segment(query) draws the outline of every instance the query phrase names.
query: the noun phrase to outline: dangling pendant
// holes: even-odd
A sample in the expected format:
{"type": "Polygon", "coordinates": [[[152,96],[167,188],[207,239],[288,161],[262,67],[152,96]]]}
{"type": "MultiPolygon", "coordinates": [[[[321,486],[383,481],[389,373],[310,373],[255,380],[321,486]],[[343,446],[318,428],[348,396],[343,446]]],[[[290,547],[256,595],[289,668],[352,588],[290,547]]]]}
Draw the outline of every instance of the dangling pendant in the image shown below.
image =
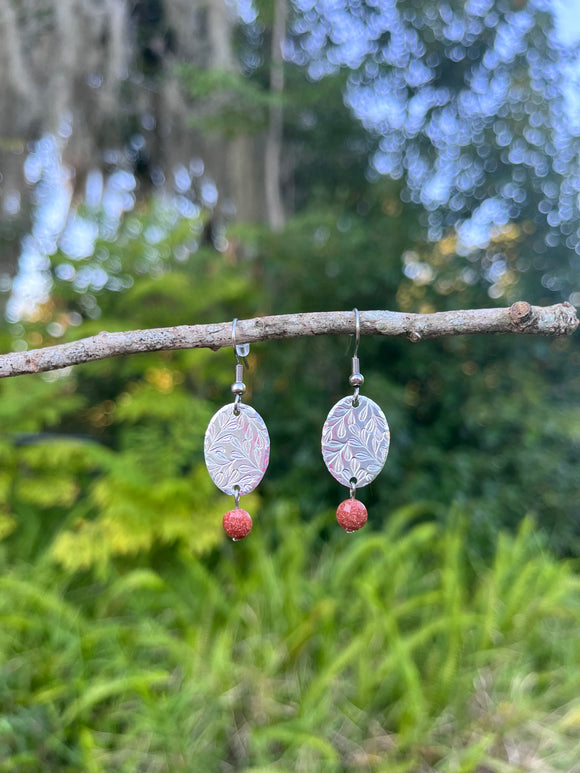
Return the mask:
{"type": "Polygon", "coordinates": [[[363,503],[356,499],[356,490],[367,485],[377,477],[386,462],[390,443],[390,432],[386,418],[380,407],[372,400],[359,394],[359,388],[364,382],[357,355],[360,330],[359,315],[356,309],[356,344],[355,355],[352,359],[352,374],[349,381],[355,388],[354,396],[343,397],[330,411],[322,429],[322,456],[329,471],[335,479],[350,490],[350,498],[340,504],[337,511],[337,521],[349,534],[363,527],[367,520],[367,510],[363,503]]]}
{"type": "Polygon", "coordinates": [[[206,431],[204,441],[204,452],[206,465],[211,478],[218,488],[225,493],[235,497],[235,509],[228,511],[223,518],[223,525],[226,532],[234,541],[239,541],[248,535],[252,528],[252,520],[247,511],[239,507],[239,498],[255,489],[262,479],[268,466],[270,450],[270,442],[267,428],[260,414],[248,405],[242,404],[241,397],[246,388],[243,382],[243,366],[238,357],[248,355],[249,346],[239,347],[235,345],[235,327],[237,320],[234,320],[232,334],[237,362],[235,381],[231,388],[235,396],[234,403],[226,405],[217,411],[211,419],[206,431]]]}
{"type": "Polygon", "coordinates": [[[367,522],[367,512],[365,507],[356,497],[356,490],[367,485],[377,477],[386,462],[390,441],[390,432],[384,413],[376,403],[367,397],[359,396],[355,405],[355,399],[351,395],[340,400],[330,411],[323,427],[322,436],[322,456],[331,475],[340,483],[350,489],[351,497],[340,504],[337,513],[337,522],[349,533],[358,530],[367,522]]]}

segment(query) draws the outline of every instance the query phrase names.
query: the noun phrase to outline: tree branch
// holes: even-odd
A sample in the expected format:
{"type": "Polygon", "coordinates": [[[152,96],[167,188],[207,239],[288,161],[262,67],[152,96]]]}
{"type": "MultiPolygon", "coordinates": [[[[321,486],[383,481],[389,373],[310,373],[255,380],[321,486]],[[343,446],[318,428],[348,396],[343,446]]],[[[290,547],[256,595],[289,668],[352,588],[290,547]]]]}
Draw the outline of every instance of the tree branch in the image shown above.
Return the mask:
{"type": "MultiPolygon", "coordinates": [[[[547,336],[572,335],[579,323],[574,307],[569,302],[540,308],[521,301],[507,308],[447,311],[429,314],[417,314],[386,311],[365,311],[360,313],[360,335],[374,335],[406,337],[412,342],[453,335],[510,333],[547,336]]],[[[0,378],[55,370],[78,364],[112,357],[144,352],[199,348],[217,349],[231,345],[232,322],[109,333],[102,332],[95,336],[60,345],[0,356],[0,378]]],[[[238,344],[315,335],[345,335],[354,333],[354,312],[321,312],[263,317],[238,321],[236,335],[238,344]]]]}

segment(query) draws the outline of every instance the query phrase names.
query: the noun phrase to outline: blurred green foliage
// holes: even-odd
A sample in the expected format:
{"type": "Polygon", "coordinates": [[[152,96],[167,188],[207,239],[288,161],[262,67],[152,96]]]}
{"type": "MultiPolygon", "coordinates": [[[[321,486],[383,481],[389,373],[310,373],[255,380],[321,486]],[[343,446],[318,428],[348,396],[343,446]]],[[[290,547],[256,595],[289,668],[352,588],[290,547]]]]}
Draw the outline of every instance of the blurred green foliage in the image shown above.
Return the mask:
{"type": "MultiPolygon", "coordinates": [[[[145,354],[83,365],[72,372],[2,381],[0,417],[9,431],[2,439],[3,470],[0,498],[5,514],[5,532],[26,517],[41,522],[49,512],[56,531],[66,522],[66,532],[59,537],[57,553],[70,568],[105,565],[112,556],[146,552],[156,543],[179,543],[189,551],[204,552],[220,542],[218,515],[228,500],[217,495],[203,465],[202,442],[206,425],[215,408],[227,400],[233,371],[231,351],[211,352],[203,350],[145,354]]],[[[473,551],[488,551],[500,526],[515,528],[522,517],[532,513],[558,552],[578,552],[579,453],[578,352],[572,341],[473,337],[412,345],[406,341],[362,339],[360,353],[366,392],[384,407],[394,439],[386,469],[363,495],[369,506],[382,513],[422,498],[435,502],[433,517],[443,517],[454,502],[469,512],[473,551]]],[[[390,235],[397,253],[405,252],[405,221],[384,213],[396,200],[394,190],[374,185],[367,192],[369,210],[363,219],[345,205],[334,204],[294,219],[280,236],[247,226],[232,228],[223,253],[200,241],[204,226],[198,219],[172,218],[159,202],[127,217],[118,238],[98,241],[94,255],[75,264],[75,276],[103,268],[116,289],[75,289],[73,274],[59,280],[65,255],[54,256],[51,299],[32,320],[13,325],[9,349],[17,332],[32,347],[100,332],[222,320],[259,314],[360,307],[446,308],[447,297],[398,279],[400,266],[385,259],[380,246],[390,235]]],[[[347,341],[325,337],[254,346],[251,354],[247,398],[266,419],[275,452],[259,495],[271,499],[297,496],[307,519],[341,499],[343,493],[325,470],[319,452],[321,426],[332,403],[349,391],[347,341]]],[[[455,290],[452,305],[478,305],[478,292],[471,286],[455,290]]]]}
{"type": "MultiPolygon", "coordinates": [[[[212,411],[211,397],[221,399],[231,380],[228,354],[180,352],[100,362],[71,374],[52,373],[23,387],[22,378],[2,384],[2,420],[11,431],[1,439],[0,452],[4,462],[1,474],[0,503],[4,513],[4,530],[22,556],[39,556],[50,543],[52,554],[70,571],[93,568],[103,574],[112,558],[147,553],[156,545],[178,545],[189,554],[207,552],[222,540],[221,517],[228,500],[216,490],[203,465],[202,439],[212,411]]],[[[202,226],[198,220],[167,221],[168,209],[156,204],[139,216],[130,216],[115,240],[98,242],[94,255],[74,272],[104,268],[118,292],[80,293],[67,281],[57,279],[59,256],[55,259],[55,287],[51,299],[25,327],[29,342],[50,343],[48,331],[56,326],[65,339],[96,333],[104,327],[113,330],[193,322],[232,316],[233,309],[244,305],[250,282],[231,270],[227,260],[208,248],[192,249],[202,226]],[[152,247],[141,234],[165,226],[165,236],[152,247]],[[75,325],[87,312],[97,319],[75,325]]]]}
{"type": "MultiPolygon", "coordinates": [[[[392,428],[392,446],[385,470],[362,494],[371,518],[363,533],[347,538],[334,524],[334,508],[345,494],[324,468],[319,451],[321,426],[331,405],[350,390],[348,340],[325,337],[253,345],[245,397],[266,419],[272,442],[271,466],[257,493],[242,500],[256,520],[253,534],[241,545],[226,544],[219,520],[231,502],[214,488],[203,464],[203,432],[212,413],[232,396],[233,353],[199,350],[137,355],[82,365],[72,370],[0,381],[0,771],[132,771],[375,771],[382,773],[517,773],[529,769],[572,772],[579,758],[578,581],[574,560],[579,546],[580,354],[575,339],[540,340],[505,336],[420,342],[363,338],[359,349],[367,394],[382,405],[392,428]]],[[[374,141],[343,105],[346,76],[342,71],[313,85],[303,67],[286,72],[284,136],[293,158],[295,214],[280,234],[240,223],[222,233],[208,213],[184,218],[168,198],[149,198],[123,219],[117,233],[107,232],[101,212],[83,212],[102,233],[90,258],[73,259],[61,250],[50,257],[51,298],[35,314],[0,331],[2,350],[36,348],[108,331],[211,322],[286,312],[390,308],[410,312],[558,299],[541,283],[558,256],[542,264],[529,256],[548,231],[528,214],[496,232],[474,261],[459,252],[452,228],[429,242],[424,210],[404,198],[405,183],[367,174],[374,141]],[[490,302],[488,270],[498,258],[505,262],[500,299],[490,302]]],[[[272,100],[267,90],[267,55],[249,76],[181,71],[197,103],[214,102],[201,111],[209,129],[260,130],[272,100]]],[[[267,27],[250,45],[268,51],[267,27]]]]}
{"type": "MultiPolygon", "coordinates": [[[[202,438],[212,411],[231,397],[232,351],[184,351],[138,355],[79,366],[72,371],[1,381],[2,420],[0,496],[0,770],[108,771],[273,770],[517,772],[521,758],[547,772],[573,770],[578,754],[578,582],[572,563],[552,557],[547,541],[566,552],[573,551],[577,525],[568,519],[577,485],[571,449],[577,440],[577,412],[549,404],[558,390],[563,399],[576,387],[556,380],[567,346],[506,338],[453,340],[421,345],[363,338],[360,349],[368,393],[383,405],[391,423],[394,446],[384,472],[364,494],[372,522],[362,534],[348,538],[334,525],[334,507],[345,493],[328,477],[319,458],[319,431],[330,404],[347,390],[348,358],[345,341],[319,337],[251,347],[247,398],[266,417],[275,451],[259,495],[243,498],[255,519],[254,533],[241,545],[225,543],[219,520],[231,503],[215,489],[203,465],[202,438]],[[516,524],[532,505],[538,517],[516,524]],[[496,536],[501,524],[517,534],[496,536]]],[[[389,192],[376,187],[366,193],[377,215],[358,222],[355,213],[332,203],[316,217],[295,219],[280,237],[250,227],[232,229],[222,253],[202,241],[203,222],[169,218],[162,204],[153,204],[128,217],[118,240],[101,239],[93,256],[75,264],[77,273],[105,263],[118,289],[74,288],[74,280],[58,279],[64,254],[54,256],[52,297],[33,319],[13,325],[8,334],[35,347],[107,330],[221,320],[261,313],[340,307],[381,307],[415,288],[397,281],[398,268],[384,260],[378,246],[396,226],[380,205],[389,192]],[[333,276],[328,265],[339,265],[350,281],[333,276]],[[351,217],[351,228],[340,231],[343,216],[351,217]]]]}
{"type": "MultiPolygon", "coordinates": [[[[386,468],[364,495],[372,504],[379,503],[385,508],[398,507],[418,498],[433,498],[445,505],[458,501],[470,514],[474,549],[486,549],[500,525],[515,527],[523,515],[533,513],[559,551],[578,554],[580,481],[575,471],[580,460],[580,378],[580,353],[576,339],[481,337],[454,338],[411,344],[405,340],[362,339],[360,353],[366,393],[383,406],[394,438],[386,468]]],[[[427,311],[490,306],[484,287],[465,283],[438,252],[449,247],[437,245],[431,265],[441,264],[442,283],[455,275],[452,293],[444,287],[420,285],[400,276],[401,266],[384,254],[405,254],[412,250],[412,219],[396,209],[396,190],[376,184],[366,192],[367,213],[362,218],[353,206],[336,207],[322,216],[307,215],[291,223],[282,236],[267,234],[257,248],[264,265],[264,282],[273,313],[354,308],[364,309],[397,308],[403,311],[427,311]]],[[[304,491],[304,506],[315,512],[322,502],[337,501],[336,487],[320,463],[318,443],[321,423],[334,400],[348,393],[349,364],[346,341],[319,338],[271,345],[259,366],[264,382],[260,395],[263,407],[284,404],[290,407],[277,417],[270,409],[272,429],[283,454],[273,455],[269,480],[287,491],[304,491]]],[[[518,299],[518,283],[514,284],[510,301],[518,299]]]]}
{"type": "Polygon", "coordinates": [[[337,532],[331,540],[319,539],[330,511],[305,525],[295,504],[287,499],[266,508],[251,538],[240,545],[225,544],[209,563],[184,554],[171,560],[159,546],[149,566],[112,570],[105,581],[61,572],[45,556],[31,576],[29,563],[8,561],[9,550],[1,551],[0,606],[0,771],[74,771],[249,771],[446,771],[516,773],[526,766],[548,772],[574,770],[580,749],[578,745],[578,582],[569,565],[551,558],[526,520],[515,537],[500,535],[491,561],[468,561],[469,523],[457,510],[446,530],[424,519],[428,509],[418,504],[392,513],[385,527],[353,538],[337,532]]]}
{"type": "Polygon", "coordinates": [[[254,134],[266,129],[268,122],[268,108],[282,100],[254,82],[235,72],[212,69],[208,70],[181,63],[176,69],[176,73],[196,107],[189,118],[189,124],[212,136],[224,135],[230,138],[242,134],[254,134]]]}

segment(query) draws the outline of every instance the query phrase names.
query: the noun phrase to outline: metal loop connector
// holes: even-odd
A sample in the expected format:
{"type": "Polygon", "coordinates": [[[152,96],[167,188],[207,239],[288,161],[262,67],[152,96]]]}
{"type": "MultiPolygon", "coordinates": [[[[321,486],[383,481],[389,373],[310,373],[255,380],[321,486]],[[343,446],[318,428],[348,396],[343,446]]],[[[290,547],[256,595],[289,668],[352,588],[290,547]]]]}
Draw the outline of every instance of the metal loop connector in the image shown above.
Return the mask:
{"type": "Polygon", "coordinates": [[[351,499],[355,499],[356,497],[356,486],[357,480],[356,478],[352,478],[351,477],[349,490],[351,499]]]}

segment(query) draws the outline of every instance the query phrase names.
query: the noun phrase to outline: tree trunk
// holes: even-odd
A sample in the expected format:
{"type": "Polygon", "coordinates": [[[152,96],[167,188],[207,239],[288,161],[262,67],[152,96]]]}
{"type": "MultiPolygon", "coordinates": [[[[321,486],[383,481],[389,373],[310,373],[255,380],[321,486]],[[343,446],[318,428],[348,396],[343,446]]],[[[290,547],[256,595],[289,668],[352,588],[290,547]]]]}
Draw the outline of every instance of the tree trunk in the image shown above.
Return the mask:
{"type": "MultiPolygon", "coordinates": [[[[210,164],[210,174],[214,168],[217,185],[223,196],[235,208],[235,219],[245,222],[264,222],[266,207],[266,199],[264,183],[263,139],[239,133],[229,140],[222,137],[206,138],[205,143],[210,164]]],[[[224,0],[210,0],[208,11],[208,36],[210,44],[210,55],[207,67],[228,72],[238,72],[238,65],[233,51],[232,40],[233,25],[231,17],[224,0]]]]}
{"type": "MultiPolygon", "coordinates": [[[[34,4],[23,4],[17,0],[0,0],[0,272],[10,279],[16,274],[21,237],[29,228],[29,193],[23,171],[28,144],[47,132],[57,135],[64,119],[71,132],[69,138],[61,137],[64,161],[72,170],[73,195],[81,199],[88,171],[104,166],[103,151],[118,150],[118,164],[143,168],[142,182],[151,181],[151,172],[160,169],[171,186],[174,168],[201,157],[207,175],[213,179],[219,192],[218,212],[222,218],[268,223],[277,230],[285,224],[280,192],[280,171],[282,132],[282,107],[278,104],[271,106],[266,136],[244,135],[243,130],[230,132],[229,137],[205,135],[189,126],[190,108],[174,70],[178,62],[230,72],[239,71],[233,44],[235,14],[225,0],[107,0],[92,4],[81,0],[39,0],[34,4]],[[131,137],[141,133],[146,144],[138,164],[129,148],[131,137]]],[[[281,47],[286,25],[287,0],[275,0],[270,86],[274,94],[281,95],[284,84],[281,47]]],[[[0,280],[0,290],[10,282],[0,280]]],[[[150,183],[140,186],[144,194],[150,183]]]]}
{"type": "Polygon", "coordinates": [[[275,0],[275,9],[271,48],[270,83],[271,94],[278,100],[270,106],[269,115],[269,123],[265,155],[265,179],[268,225],[275,231],[280,231],[284,228],[285,218],[281,194],[281,170],[283,119],[283,108],[281,99],[284,87],[284,77],[282,47],[286,30],[287,14],[287,0],[275,0]]]}

